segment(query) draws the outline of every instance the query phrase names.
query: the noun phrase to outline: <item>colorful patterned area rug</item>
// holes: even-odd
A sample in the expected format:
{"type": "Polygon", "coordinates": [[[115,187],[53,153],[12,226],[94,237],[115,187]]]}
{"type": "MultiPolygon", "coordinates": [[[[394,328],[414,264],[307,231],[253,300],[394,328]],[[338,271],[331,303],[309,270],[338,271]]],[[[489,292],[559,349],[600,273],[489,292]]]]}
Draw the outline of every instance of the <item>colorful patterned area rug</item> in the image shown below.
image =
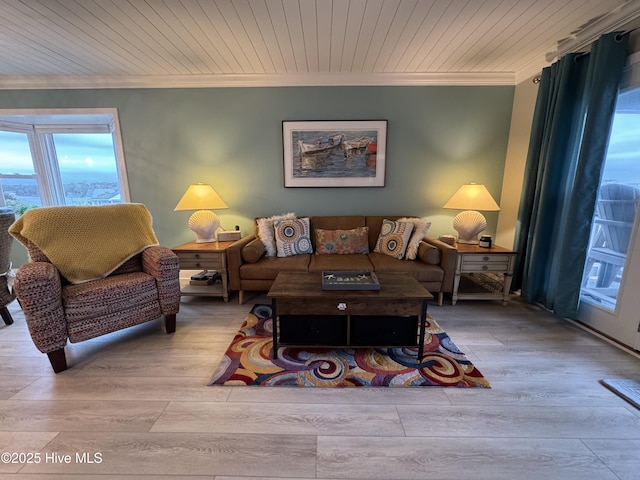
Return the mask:
{"type": "Polygon", "coordinates": [[[236,335],[211,379],[209,385],[248,386],[351,387],[407,387],[430,386],[475,387],[491,388],[489,382],[455,345],[443,329],[428,315],[423,360],[418,362],[418,347],[378,348],[358,348],[278,347],[278,359],[272,359],[272,311],[270,305],[259,304],[254,306],[236,335]]]}

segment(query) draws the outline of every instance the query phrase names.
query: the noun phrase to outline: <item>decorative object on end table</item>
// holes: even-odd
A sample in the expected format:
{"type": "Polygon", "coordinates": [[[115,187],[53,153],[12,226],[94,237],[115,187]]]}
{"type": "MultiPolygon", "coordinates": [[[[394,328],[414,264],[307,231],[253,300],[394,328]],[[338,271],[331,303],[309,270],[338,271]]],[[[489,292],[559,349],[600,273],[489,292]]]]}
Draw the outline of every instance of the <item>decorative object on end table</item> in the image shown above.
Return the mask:
{"type": "Polygon", "coordinates": [[[189,227],[196,235],[196,243],[208,243],[216,241],[215,234],[216,230],[220,227],[220,222],[218,216],[210,209],[222,209],[229,208],[216,192],[211,185],[200,183],[189,185],[187,190],[174,209],[174,211],[196,210],[189,219],[189,227]]]}
{"type": "Polygon", "coordinates": [[[456,237],[453,235],[447,234],[445,235],[441,235],[439,238],[439,240],[449,245],[455,245],[456,241],[456,237]]]}
{"type": "Polygon", "coordinates": [[[485,217],[477,210],[490,211],[499,211],[500,208],[484,185],[473,183],[462,185],[443,207],[443,208],[464,210],[455,217],[453,221],[453,228],[459,233],[458,243],[474,244],[478,244],[478,235],[485,229],[487,225],[485,217]]]}
{"type": "Polygon", "coordinates": [[[284,179],[284,187],[375,187],[384,186],[385,177],[387,120],[378,121],[283,121],[284,179]]]}
{"type": "Polygon", "coordinates": [[[482,235],[480,238],[479,242],[479,246],[485,248],[491,248],[492,244],[492,239],[491,235],[482,235]]]}
{"type": "Polygon", "coordinates": [[[241,239],[242,237],[240,230],[228,231],[221,231],[221,230],[217,232],[217,237],[219,242],[232,241],[236,241],[241,239]]]}
{"type": "Polygon", "coordinates": [[[322,277],[322,290],[380,290],[380,284],[375,273],[371,271],[340,271],[332,272],[324,271],[322,277]]]}
{"type": "Polygon", "coordinates": [[[190,285],[210,285],[219,281],[221,281],[221,277],[220,273],[216,270],[206,270],[194,275],[190,276],[190,285]]]}

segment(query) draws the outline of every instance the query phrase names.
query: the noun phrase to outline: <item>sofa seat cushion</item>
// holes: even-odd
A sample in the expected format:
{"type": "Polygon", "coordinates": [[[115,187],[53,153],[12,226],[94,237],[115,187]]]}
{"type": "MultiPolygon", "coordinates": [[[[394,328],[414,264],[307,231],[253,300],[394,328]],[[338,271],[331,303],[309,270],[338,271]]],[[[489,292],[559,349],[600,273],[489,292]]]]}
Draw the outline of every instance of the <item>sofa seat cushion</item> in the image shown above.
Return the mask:
{"type": "Polygon", "coordinates": [[[286,257],[270,257],[264,256],[258,261],[254,263],[246,263],[240,266],[240,278],[243,280],[261,280],[265,279],[270,280],[274,280],[279,272],[284,271],[307,271],[311,254],[302,254],[286,257]]]}
{"type": "Polygon", "coordinates": [[[353,254],[349,255],[333,254],[325,254],[323,255],[312,255],[309,267],[309,272],[336,271],[362,270],[373,271],[373,266],[366,254],[353,254]]]}
{"type": "Polygon", "coordinates": [[[62,294],[63,307],[67,321],[68,336],[71,342],[79,342],[144,322],[162,315],[158,298],[158,290],[154,276],[141,272],[112,276],[85,283],[68,285],[63,287],[62,294]]]}
{"type": "Polygon", "coordinates": [[[371,252],[368,255],[370,260],[373,265],[376,272],[407,272],[413,274],[416,279],[420,282],[442,282],[444,278],[444,271],[439,265],[430,265],[418,260],[413,261],[409,260],[399,260],[383,253],[371,252]]]}

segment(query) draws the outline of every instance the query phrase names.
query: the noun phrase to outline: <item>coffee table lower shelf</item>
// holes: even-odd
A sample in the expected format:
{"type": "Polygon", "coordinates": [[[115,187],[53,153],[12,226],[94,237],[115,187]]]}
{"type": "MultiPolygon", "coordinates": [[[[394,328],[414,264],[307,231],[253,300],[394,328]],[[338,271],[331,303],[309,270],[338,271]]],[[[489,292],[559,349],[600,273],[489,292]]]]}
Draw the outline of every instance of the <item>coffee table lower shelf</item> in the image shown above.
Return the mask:
{"type": "Polygon", "coordinates": [[[351,347],[395,347],[418,346],[420,320],[417,315],[398,316],[382,315],[280,315],[278,320],[279,340],[279,345],[308,346],[351,347]]]}

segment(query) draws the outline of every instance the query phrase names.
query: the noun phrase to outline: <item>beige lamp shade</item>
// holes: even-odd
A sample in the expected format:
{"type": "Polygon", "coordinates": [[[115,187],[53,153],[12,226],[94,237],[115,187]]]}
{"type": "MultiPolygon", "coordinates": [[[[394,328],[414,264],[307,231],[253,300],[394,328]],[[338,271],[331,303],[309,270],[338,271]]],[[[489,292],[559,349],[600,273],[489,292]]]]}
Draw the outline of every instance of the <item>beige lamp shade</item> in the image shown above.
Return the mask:
{"type": "Polygon", "coordinates": [[[210,209],[223,209],[228,207],[211,185],[200,183],[190,185],[174,209],[174,211],[197,210],[189,219],[189,228],[196,234],[196,243],[207,243],[215,241],[215,233],[220,225],[219,217],[210,209]]]}
{"type": "Polygon", "coordinates": [[[485,229],[487,225],[485,217],[476,210],[493,211],[499,211],[500,207],[495,201],[484,185],[472,183],[461,186],[455,194],[445,204],[443,208],[464,210],[455,217],[453,223],[453,227],[458,233],[458,243],[478,244],[478,235],[485,229]]]}

